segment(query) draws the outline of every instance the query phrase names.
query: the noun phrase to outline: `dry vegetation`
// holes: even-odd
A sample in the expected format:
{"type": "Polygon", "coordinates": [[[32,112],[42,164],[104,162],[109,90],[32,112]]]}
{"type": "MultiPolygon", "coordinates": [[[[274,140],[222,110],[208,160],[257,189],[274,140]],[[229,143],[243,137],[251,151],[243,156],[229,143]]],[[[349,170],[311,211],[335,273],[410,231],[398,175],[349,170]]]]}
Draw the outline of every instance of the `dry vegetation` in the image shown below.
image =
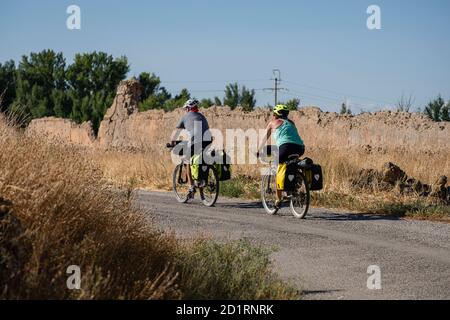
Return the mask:
{"type": "MultiPolygon", "coordinates": [[[[0,196],[5,199],[0,199],[0,299],[166,299],[189,298],[219,299],[289,299],[298,297],[298,292],[282,282],[272,273],[267,251],[244,242],[217,244],[207,239],[181,242],[172,235],[158,231],[150,220],[148,214],[133,207],[127,193],[118,194],[104,178],[104,173],[85,150],[78,150],[74,147],[48,144],[26,137],[5,125],[5,121],[0,118],[0,196]],[[81,290],[68,290],[66,268],[71,265],[79,265],[82,272],[81,290]]],[[[140,178],[139,183],[154,181],[156,187],[163,187],[167,171],[160,170],[164,162],[149,162],[160,168],[149,167],[143,156],[105,154],[102,162],[109,177],[118,176],[120,184],[131,183],[132,177],[140,178]],[[159,172],[150,176],[147,172],[159,172]]],[[[170,165],[164,170],[172,169],[170,165]]]]}
{"type": "MultiPolygon", "coordinates": [[[[325,187],[322,192],[313,194],[313,205],[320,206],[347,209],[367,213],[406,215],[412,215],[422,218],[427,217],[433,219],[447,219],[450,214],[449,206],[436,205],[433,200],[413,195],[407,195],[375,189],[368,192],[356,192],[352,188],[350,181],[358,176],[361,169],[380,169],[385,162],[392,162],[398,165],[409,175],[431,185],[442,175],[450,176],[450,156],[443,154],[417,154],[407,151],[400,153],[395,152],[377,153],[352,152],[321,150],[308,150],[306,155],[322,165],[325,178],[325,187]]],[[[163,190],[171,190],[171,175],[173,166],[169,152],[155,148],[143,153],[100,152],[95,158],[100,160],[101,166],[110,182],[118,185],[163,190]]],[[[222,195],[232,197],[241,197],[253,199],[259,198],[259,170],[262,166],[245,165],[233,166],[233,180],[223,184],[221,190],[222,195]]]]}

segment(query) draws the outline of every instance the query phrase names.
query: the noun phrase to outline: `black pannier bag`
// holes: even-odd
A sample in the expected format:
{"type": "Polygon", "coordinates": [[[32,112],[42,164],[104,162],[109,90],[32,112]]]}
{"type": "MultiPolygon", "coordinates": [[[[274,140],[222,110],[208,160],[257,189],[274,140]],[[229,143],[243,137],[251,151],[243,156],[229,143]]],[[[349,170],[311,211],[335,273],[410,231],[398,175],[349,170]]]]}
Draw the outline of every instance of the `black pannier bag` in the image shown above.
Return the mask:
{"type": "Polygon", "coordinates": [[[217,164],[216,166],[217,172],[218,170],[219,181],[226,181],[231,179],[231,159],[227,153],[223,150],[219,151],[219,153],[221,153],[222,159],[222,164],[217,164]]]}
{"type": "Polygon", "coordinates": [[[323,189],[323,177],[321,165],[313,164],[310,170],[311,174],[310,189],[312,191],[319,191],[323,189]]]}
{"type": "Polygon", "coordinates": [[[211,152],[210,156],[215,157],[218,155],[221,159],[221,160],[214,164],[214,166],[218,174],[219,181],[226,181],[231,179],[231,159],[229,155],[223,150],[211,150],[211,152]]]}
{"type": "Polygon", "coordinates": [[[288,163],[286,167],[286,171],[284,179],[284,191],[295,191],[297,188],[297,184],[299,172],[297,163],[293,162],[295,163],[288,163]]]}

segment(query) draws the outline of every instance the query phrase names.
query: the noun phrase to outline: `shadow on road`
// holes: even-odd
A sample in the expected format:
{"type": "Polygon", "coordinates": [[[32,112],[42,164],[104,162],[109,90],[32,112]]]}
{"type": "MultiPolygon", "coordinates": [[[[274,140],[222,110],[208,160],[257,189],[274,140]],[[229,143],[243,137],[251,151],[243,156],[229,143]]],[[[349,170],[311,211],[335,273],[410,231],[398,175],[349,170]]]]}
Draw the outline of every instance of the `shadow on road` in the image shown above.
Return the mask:
{"type": "Polygon", "coordinates": [[[248,209],[263,209],[263,207],[261,201],[257,201],[253,202],[242,202],[224,203],[220,203],[218,206],[226,208],[248,209]]]}
{"type": "Polygon", "coordinates": [[[402,219],[398,216],[383,215],[375,214],[351,213],[340,213],[325,212],[317,214],[317,213],[308,214],[306,219],[316,220],[339,221],[372,221],[383,220],[394,221],[402,219]]]}
{"type": "Polygon", "coordinates": [[[330,293],[341,292],[345,290],[303,290],[302,293],[303,296],[313,295],[326,294],[330,293]]]}
{"type": "MultiPolygon", "coordinates": [[[[398,216],[388,215],[373,214],[361,213],[336,213],[319,209],[311,209],[315,211],[307,213],[306,220],[316,220],[339,221],[376,221],[380,220],[395,221],[402,219],[398,216]]],[[[262,209],[261,214],[264,214],[264,209],[262,205],[261,201],[254,201],[250,202],[239,202],[221,203],[216,206],[226,208],[247,209],[262,209]]],[[[291,216],[290,212],[286,211],[286,205],[284,205],[282,210],[276,216],[284,217],[291,216]]]]}

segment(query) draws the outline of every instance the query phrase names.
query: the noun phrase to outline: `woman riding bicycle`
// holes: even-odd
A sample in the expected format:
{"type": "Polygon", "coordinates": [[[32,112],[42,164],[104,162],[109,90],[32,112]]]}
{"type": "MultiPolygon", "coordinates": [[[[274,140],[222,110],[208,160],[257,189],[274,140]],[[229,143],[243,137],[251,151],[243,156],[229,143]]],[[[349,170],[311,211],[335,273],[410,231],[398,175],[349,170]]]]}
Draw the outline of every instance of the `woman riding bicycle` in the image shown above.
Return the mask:
{"type": "MultiPolygon", "coordinates": [[[[273,131],[275,142],[278,148],[278,162],[279,164],[277,172],[277,177],[280,172],[281,166],[288,161],[290,156],[295,155],[302,156],[306,150],[303,142],[293,121],[288,119],[289,111],[288,107],[284,105],[277,105],[273,110],[273,118],[266,127],[266,134],[258,150],[261,150],[269,139],[273,131]]],[[[280,207],[282,200],[282,195],[283,189],[277,187],[276,195],[277,199],[274,206],[280,207]]]]}

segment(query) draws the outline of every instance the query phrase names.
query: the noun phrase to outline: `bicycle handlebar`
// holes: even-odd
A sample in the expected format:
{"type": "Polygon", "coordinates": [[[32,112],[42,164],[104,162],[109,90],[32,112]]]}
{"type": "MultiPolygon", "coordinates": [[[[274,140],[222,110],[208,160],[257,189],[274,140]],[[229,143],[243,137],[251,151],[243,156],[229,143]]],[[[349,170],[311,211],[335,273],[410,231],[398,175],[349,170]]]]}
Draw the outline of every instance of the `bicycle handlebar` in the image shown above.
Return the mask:
{"type": "Polygon", "coordinates": [[[169,143],[166,144],[166,148],[170,148],[169,149],[173,148],[177,145],[183,142],[182,140],[176,140],[178,141],[173,141],[169,143]]]}

